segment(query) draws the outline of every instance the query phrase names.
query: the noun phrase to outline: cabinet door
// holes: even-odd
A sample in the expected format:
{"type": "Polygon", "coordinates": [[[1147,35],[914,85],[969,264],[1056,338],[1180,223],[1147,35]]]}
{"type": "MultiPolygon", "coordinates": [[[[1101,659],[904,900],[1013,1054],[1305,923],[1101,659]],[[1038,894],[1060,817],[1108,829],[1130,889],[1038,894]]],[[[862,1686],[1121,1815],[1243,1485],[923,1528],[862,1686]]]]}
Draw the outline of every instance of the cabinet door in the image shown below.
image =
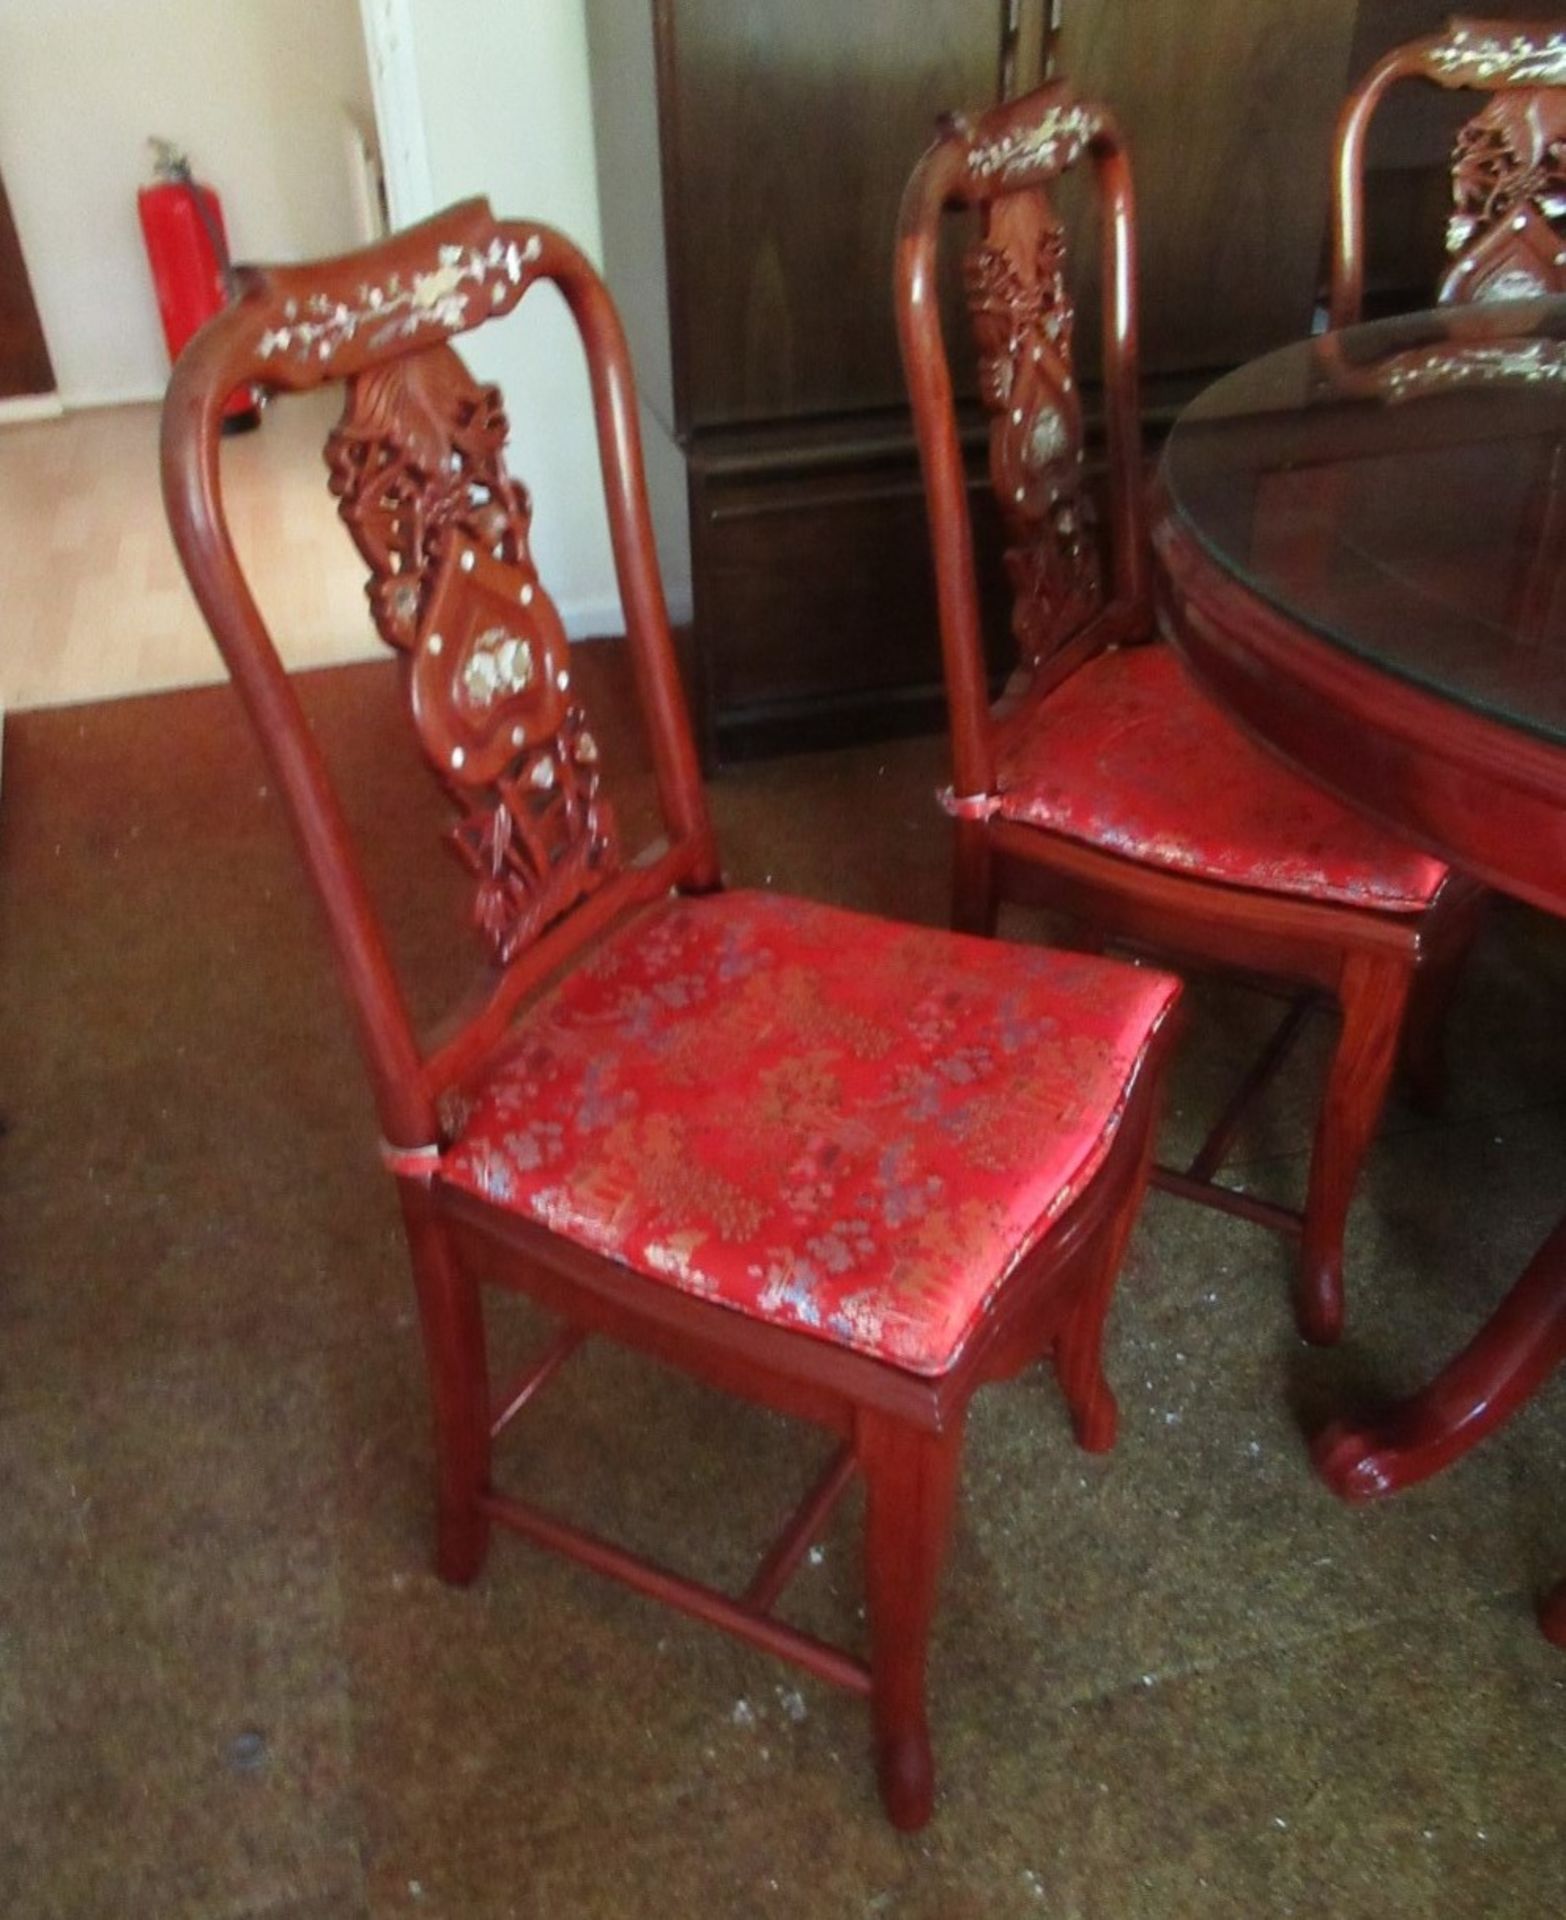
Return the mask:
{"type": "Polygon", "coordinates": [[[1152,374],[1215,370],[1307,333],[1315,302],[1328,205],[1331,135],[1346,76],[1358,0],[1056,0],[1053,71],[1112,109],[1129,139],[1137,193],[1144,367],[1152,374]]]}
{"type": "Polygon", "coordinates": [[[1000,72],[1002,9],[991,0],[660,0],[659,21],[666,219],[669,237],[677,411],[685,430],[904,405],[891,296],[893,231],[902,187],[943,109],[981,107],[996,98],[1000,72]]]}

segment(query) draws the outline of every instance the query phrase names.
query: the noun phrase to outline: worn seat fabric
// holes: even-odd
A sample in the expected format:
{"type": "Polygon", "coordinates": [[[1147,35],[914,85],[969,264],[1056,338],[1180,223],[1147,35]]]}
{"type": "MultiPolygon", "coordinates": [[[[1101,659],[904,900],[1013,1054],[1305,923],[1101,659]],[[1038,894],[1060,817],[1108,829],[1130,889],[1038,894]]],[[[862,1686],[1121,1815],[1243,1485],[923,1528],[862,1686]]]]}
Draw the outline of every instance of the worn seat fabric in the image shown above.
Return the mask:
{"type": "Polygon", "coordinates": [[[889,923],[762,892],[663,902],[622,932],[525,1017],[507,1054],[468,1099],[440,1177],[675,1287],[926,1374],[944,1371],[991,1293],[1086,1183],[1109,1150],[1137,1064],[1179,991],[1171,977],[1149,970],[889,923]]]}
{"type": "Polygon", "coordinates": [[[997,813],[1148,864],[1224,883],[1385,911],[1416,912],[1427,908],[1447,877],[1448,867],[1378,828],[1261,750],[1194,685],[1169,646],[1152,644],[1107,651],[1086,664],[1038,704],[997,765],[997,813]]]}

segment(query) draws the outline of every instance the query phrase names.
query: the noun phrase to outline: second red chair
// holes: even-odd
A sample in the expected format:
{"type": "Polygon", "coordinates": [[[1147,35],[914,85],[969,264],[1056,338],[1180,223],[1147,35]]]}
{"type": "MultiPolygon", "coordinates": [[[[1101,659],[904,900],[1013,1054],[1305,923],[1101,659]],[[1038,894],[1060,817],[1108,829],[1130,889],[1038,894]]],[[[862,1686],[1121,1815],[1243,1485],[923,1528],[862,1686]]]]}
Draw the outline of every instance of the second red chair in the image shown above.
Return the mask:
{"type": "MultiPolygon", "coordinates": [[[[1278,983],[1333,1004],[1341,1024],[1315,1128],[1304,1210],[1275,1205],[1214,1182],[1238,1114],[1232,1105],[1188,1171],[1157,1170],[1159,1184],[1300,1238],[1296,1316],[1306,1338],[1329,1343],[1341,1332],[1343,1239],[1348,1208],[1401,1045],[1428,1063],[1450,981],[1470,935],[1478,890],[1444,865],[1367,822],[1257,748],[1202,694],[1158,635],[1138,411],[1136,242],[1130,161],[1112,115],[1057,83],[977,117],[954,119],[915,169],[902,202],[894,298],[922,457],[952,730],[954,782],[945,802],[956,823],[955,925],[991,934],[1002,900],[1063,908],[1090,934],[1278,983]],[[963,453],[937,299],[938,234],[948,208],[976,209],[982,231],[963,264],[990,427],[990,471],[1005,533],[1020,667],[997,706],[990,708],[963,453]],[[1101,541],[1084,472],[1084,411],[1076,380],[1063,229],[1048,190],[1082,160],[1092,161],[1102,201],[1103,402],[1108,446],[1109,510],[1101,541]]],[[[1279,1058],[1305,1001],[1292,1008],[1261,1071],[1279,1058]]]]}

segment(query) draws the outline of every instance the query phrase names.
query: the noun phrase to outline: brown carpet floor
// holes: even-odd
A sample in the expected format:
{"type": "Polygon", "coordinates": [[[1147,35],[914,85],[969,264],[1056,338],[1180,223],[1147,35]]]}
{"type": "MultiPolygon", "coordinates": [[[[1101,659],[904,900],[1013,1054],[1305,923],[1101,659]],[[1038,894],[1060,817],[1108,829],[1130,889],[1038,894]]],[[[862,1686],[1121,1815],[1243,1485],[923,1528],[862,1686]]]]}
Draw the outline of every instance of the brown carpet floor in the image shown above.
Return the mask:
{"type": "MultiPolygon", "coordinates": [[[[1453,1096],[1436,1119],[1393,1104],[1351,1224],[1351,1334],[1337,1353],[1308,1352],[1290,1331],[1284,1251],[1266,1234],[1155,1195],[1134,1241],[1111,1334],[1123,1439],[1106,1459],[1081,1455],[1042,1372],[978,1401],[932,1670],[941,1802],[926,1833],[901,1839],[880,1818],[858,1704],[507,1539],[474,1590],[445,1591],[429,1573],[429,1459],[417,1332],[391,1185],[378,1171],[368,1096],[281,818],[228,689],[10,719],[0,816],[0,1862],[0,1911],[16,1920],[327,1920],[639,1915],[1085,1920],[1554,1916],[1566,1911],[1566,1660],[1534,1630],[1533,1597],[1566,1567],[1566,1381],[1446,1477],[1375,1510],[1344,1510],[1310,1478],[1301,1433],[1330,1410],[1415,1383],[1470,1333],[1566,1201],[1566,930],[1512,905],[1494,914],[1453,1015],[1453,1096]]],[[[822,1441],[603,1347],[588,1350],[506,1443],[501,1476],[707,1577],[738,1580],[822,1457],[822,1441]]],[[[946,905],[940,742],[923,740],[739,769],[713,789],[731,877],[933,922],[946,905]]],[[[436,840],[443,805],[412,767],[389,664],[310,676],[307,704],[338,763],[423,1014],[443,1004],[464,884],[436,840]]],[[[1170,1143],[1193,1141],[1272,1010],[1236,990],[1204,987],[1172,1088],[1170,1143]]],[[[1260,1191],[1298,1192],[1321,1035],[1246,1129],[1243,1177],[1260,1191]]],[[[849,1505],[784,1604],[803,1625],[852,1638],[858,1629],[857,1507],[849,1505]]],[[[617,648],[581,655],[631,825],[648,811],[617,648]]],[[[503,1314],[507,1349],[540,1337],[520,1306],[503,1314]]]]}

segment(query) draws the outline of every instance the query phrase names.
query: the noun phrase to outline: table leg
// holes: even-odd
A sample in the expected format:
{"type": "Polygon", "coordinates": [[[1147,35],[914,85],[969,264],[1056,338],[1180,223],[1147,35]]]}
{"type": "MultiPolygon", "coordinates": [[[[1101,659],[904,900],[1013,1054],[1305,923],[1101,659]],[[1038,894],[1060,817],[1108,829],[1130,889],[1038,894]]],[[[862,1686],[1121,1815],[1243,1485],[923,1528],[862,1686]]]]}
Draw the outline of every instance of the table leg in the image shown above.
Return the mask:
{"type": "MultiPolygon", "coordinates": [[[[1311,1449],[1316,1470],[1332,1491],[1349,1502],[1363,1502],[1396,1493],[1443,1470],[1504,1422],[1534,1394],[1566,1356],[1566,1221],[1562,1219],[1477,1338],[1422,1390],[1373,1419],[1335,1421],[1318,1435],[1311,1449]]],[[[1557,1593],[1549,1604],[1558,1623],[1566,1630],[1566,1598],[1557,1593]]]]}
{"type": "Polygon", "coordinates": [[[1539,1609],[1539,1621],[1544,1634],[1556,1645],[1566,1649],[1566,1581],[1562,1581],[1541,1603],[1539,1609]]]}

